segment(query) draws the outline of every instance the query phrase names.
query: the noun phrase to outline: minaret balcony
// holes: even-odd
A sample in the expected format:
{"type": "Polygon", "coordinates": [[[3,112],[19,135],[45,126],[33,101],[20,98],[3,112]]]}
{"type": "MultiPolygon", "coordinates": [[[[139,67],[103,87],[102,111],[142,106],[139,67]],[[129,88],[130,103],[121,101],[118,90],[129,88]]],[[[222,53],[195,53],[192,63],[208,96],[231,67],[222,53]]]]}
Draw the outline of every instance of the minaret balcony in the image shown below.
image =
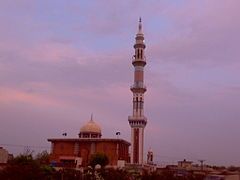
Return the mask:
{"type": "Polygon", "coordinates": [[[142,83],[135,83],[130,87],[131,91],[136,92],[143,92],[143,93],[147,90],[146,86],[142,83]]]}
{"type": "Polygon", "coordinates": [[[145,66],[146,65],[146,61],[141,59],[136,59],[132,61],[133,66],[138,66],[136,65],[145,66]]]}
{"type": "Polygon", "coordinates": [[[145,57],[142,59],[133,58],[132,62],[133,66],[142,65],[140,66],[145,66],[146,64],[146,58],[145,57]]]}
{"type": "Polygon", "coordinates": [[[137,48],[141,48],[145,49],[146,48],[146,44],[145,46],[144,42],[138,40],[136,43],[136,45],[135,43],[133,47],[136,49],[137,48]]]}
{"type": "Polygon", "coordinates": [[[135,127],[145,127],[147,123],[147,118],[144,116],[128,116],[128,119],[130,126],[135,127]]]}

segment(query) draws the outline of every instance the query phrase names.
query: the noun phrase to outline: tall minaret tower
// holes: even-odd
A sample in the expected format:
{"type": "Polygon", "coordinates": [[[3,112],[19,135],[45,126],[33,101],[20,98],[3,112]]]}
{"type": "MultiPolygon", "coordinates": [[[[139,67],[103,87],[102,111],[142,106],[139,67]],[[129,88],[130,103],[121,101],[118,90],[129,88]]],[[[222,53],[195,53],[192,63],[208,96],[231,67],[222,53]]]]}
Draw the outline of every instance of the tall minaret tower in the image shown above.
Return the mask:
{"type": "Polygon", "coordinates": [[[139,19],[138,32],[135,38],[136,41],[134,46],[135,52],[132,63],[134,67],[134,83],[131,87],[131,91],[133,92],[133,111],[132,116],[128,116],[128,120],[131,127],[131,163],[138,164],[143,164],[143,158],[144,136],[144,129],[147,123],[147,119],[144,115],[144,93],[146,92],[146,88],[144,85],[144,67],[146,64],[146,62],[144,50],[146,46],[145,47],[144,40],[144,36],[142,31],[142,27],[141,18],[139,19]]]}

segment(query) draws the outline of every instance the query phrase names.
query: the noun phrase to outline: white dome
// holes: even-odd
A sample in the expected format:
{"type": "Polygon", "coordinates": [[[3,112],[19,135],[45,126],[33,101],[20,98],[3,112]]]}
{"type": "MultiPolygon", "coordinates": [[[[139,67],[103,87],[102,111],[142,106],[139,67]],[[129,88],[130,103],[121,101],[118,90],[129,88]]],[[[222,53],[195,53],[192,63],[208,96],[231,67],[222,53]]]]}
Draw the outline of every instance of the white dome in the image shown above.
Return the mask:
{"type": "Polygon", "coordinates": [[[97,133],[101,134],[101,129],[99,125],[97,124],[91,119],[87,124],[83,125],[80,129],[80,133],[97,133]]]}

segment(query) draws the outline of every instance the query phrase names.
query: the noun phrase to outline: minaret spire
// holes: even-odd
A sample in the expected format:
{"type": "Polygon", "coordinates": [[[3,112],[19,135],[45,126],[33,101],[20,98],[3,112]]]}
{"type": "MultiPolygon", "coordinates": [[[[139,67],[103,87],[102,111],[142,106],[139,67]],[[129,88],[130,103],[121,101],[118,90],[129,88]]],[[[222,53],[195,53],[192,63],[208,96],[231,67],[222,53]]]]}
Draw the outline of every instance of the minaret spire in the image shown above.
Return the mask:
{"type": "Polygon", "coordinates": [[[144,93],[146,92],[146,88],[144,84],[144,67],[146,64],[145,54],[144,52],[146,45],[145,47],[144,40],[144,35],[142,32],[142,22],[141,18],[139,19],[138,30],[135,39],[136,40],[134,46],[135,52],[132,63],[134,67],[134,82],[132,86],[131,85],[131,90],[133,94],[133,111],[132,115],[128,117],[128,120],[131,127],[131,163],[138,164],[143,164],[143,158],[144,136],[144,129],[147,123],[147,119],[144,115],[144,93]]]}
{"type": "Polygon", "coordinates": [[[139,17],[139,21],[138,30],[138,34],[142,34],[142,21],[141,17],[139,17]]]}

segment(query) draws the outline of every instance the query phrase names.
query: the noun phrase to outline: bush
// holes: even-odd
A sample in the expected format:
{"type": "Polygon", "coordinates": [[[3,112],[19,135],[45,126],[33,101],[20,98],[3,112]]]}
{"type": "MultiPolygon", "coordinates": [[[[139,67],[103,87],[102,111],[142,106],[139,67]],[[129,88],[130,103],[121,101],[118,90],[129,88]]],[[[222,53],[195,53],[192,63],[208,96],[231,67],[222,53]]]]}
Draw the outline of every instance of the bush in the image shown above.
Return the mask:
{"type": "Polygon", "coordinates": [[[94,167],[98,164],[101,165],[102,168],[106,166],[109,162],[109,160],[107,156],[105,155],[107,154],[99,153],[95,153],[97,154],[93,154],[90,159],[90,166],[94,168],[96,168],[94,167]]]}

